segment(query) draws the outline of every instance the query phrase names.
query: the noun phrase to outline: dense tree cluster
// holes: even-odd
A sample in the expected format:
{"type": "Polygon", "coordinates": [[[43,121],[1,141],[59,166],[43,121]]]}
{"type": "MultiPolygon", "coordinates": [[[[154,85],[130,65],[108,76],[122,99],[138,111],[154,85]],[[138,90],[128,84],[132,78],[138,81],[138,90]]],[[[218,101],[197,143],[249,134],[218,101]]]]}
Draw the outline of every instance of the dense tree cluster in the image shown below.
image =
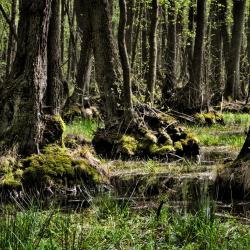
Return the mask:
{"type": "MultiPolygon", "coordinates": [[[[250,36],[250,29],[249,1],[245,0],[163,0],[141,1],[129,0],[20,0],[2,1],[0,5],[0,25],[1,29],[0,52],[1,63],[0,76],[0,153],[15,149],[17,152],[25,155],[39,151],[45,140],[48,122],[75,106],[84,108],[86,97],[93,99],[98,95],[101,112],[107,126],[118,119],[125,127],[138,125],[141,117],[133,106],[145,103],[150,107],[165,110],[170,109],[189,114],[209,110],[215,105],[219,105],[223,100],[247,103],[249,98],[250,36]]],[[[250,141],[249,136],[242,152],[247,152],[250,141]]]]}

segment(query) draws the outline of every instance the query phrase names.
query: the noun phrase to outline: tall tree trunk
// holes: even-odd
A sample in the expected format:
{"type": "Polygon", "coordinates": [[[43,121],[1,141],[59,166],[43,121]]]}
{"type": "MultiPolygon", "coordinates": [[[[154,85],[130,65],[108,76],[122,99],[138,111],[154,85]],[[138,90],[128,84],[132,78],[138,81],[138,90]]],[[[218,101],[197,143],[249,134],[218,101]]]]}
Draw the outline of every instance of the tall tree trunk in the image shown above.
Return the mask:
{"type": "Polygon", "coordinates": [[[147,86],[146,101],[151,103],[153,106],[154,100],[154,94],[156,78],[156,74],[157,64],[156,66],[157,60],[157,36],[158,16],[158,0],[152,0],[151,19],[150,33],[149,42],[150,47],[149,54],[149,66],[147,80],[147,86]]]}
{"type": "Polygon", "coordinates": [[[61,32],[60,36],[61,44],[61,61],[63,64],[64,60],[64,38],[65,22],[65,14],[66,16],[65,7],[65,0],[61,0],[61,32]]]}
{"type": "Polygon", "coordinates": [[[52,0],[51,9],[52,14],[51,15],[49,28],[48,41],[48,67],[47,71],[48,77],[47,92],[46,96],[47,100],[47,104],[49,108],[51,114],[56,115],[60,113],[62,106],[63,102],[65,102],[64,97],[64,90],[62,78],[61,63],[61,58],[60,35],[60,0],[52,0]]]}
{"type": "Polygon", "coordinates": [[[202,109],[202,80],[203,62],[204,44],[204,40],[206,25],[206,0],[197,0],[197,23],[195,41],[194,47],[194,51],[192,63],[192,67],[190,72],[189,93],[188,93],[190,97],[189,102],[189,109],[194,110],[198,110],[202,109]]]}
{"type": "Polygon", "coordinates": [[[76,12],[76,16],[78,27],[81,37],[81,47],[80,58],[77,67],[76,84],[74,92],[70,100],[71,104],[78,104],[83,105],[83,96],[90,82],[92,63],[93,65],[92,54],[92,47],[91,43],[92,39],[91,26],[90,19],[86,2],[79,0],[75,0],[76,12]]]}
{"type": "Polygon", "coordinates": [[[139,5],[139,9],[136,21],[137,24],[134,37],[132,45],[131,58],[131,69],[133,69],[134,64],[136,56],[136,51],[139,38],[141,22],[142,18],[143,9],[143,5],[141,2],[139,5]]]}
{"type": "Polygon", "coordinates": [[[192,69],[192,65],[194,49],[194,41],[193,37],[194,29],[194,1],[192,0],[190,3],[188,15],[188,29],[189,33],[187,38],[186,47],[186,58],[185,56],[186,62],[186,75],[189,75],[189,77],[186,77],[190,79],[190,73],[192,69]]]}
{"type": "Polygon", "coordinates": [[[11,149],[16,149],[17,153],[26,154],[37,152],[39,148],[39,144],[42,138],[42,130],[43,126],[42,115],[42,103],[47,83],[47,39],[48,35],[51,0],[38,0],[30,2],[29,0],[24,0],[20,2],[20,16],[18,32],[18,37],[17,52],[10,78],[8,80],[0,90],[0,143],[1,151],[11,149]]]}
{"type": "Polygon", "coordinates": [[[114,42],[111,27],[111,20],[109,4],[107,0],[87,0],[89,3],[90,9],[89,9],[91,21],[92,30],[93,38],[94,54],[95,62],[96,78],[99,85],[100,92],[103,103],[104,104],[105,112],[108,118],[113,118],[117,112],[118,92],[117,88],[119,82],[118,67],[117,63],[118,61],[116,57],[114,42]]]}
{"type": "MultiPolygon", "coordinates": [[[[246,105],[249,101],[250,95],[250,16],[248,12],[248,17],[247,32],[247,46],[248,62],[248,73],[249,71],[248,76],[248,92],[246,100],[246,105]]],[[[250,8],[249,11],[250,13],[250,8]]]]}
{"type": "Polygon", "coordinates": [[[233,18],[234,22],[233,27],[231,45],[230,54],[230,58],[228,64],[227,80],[224,95],[227,100],[231,97],[235,100],[243,98],[242,97],[242,96],[240,84],[240,56],[242,40],[244,25],[245,14],[246,2],[245,0],[234,0],[233,11],[233,18]]]}
{"type": "MultiPolygon", "coordinates": [[[[15,48],[15,42],[14,35],[10,28],[9,36],[8,41],[8,50],[7,54],[6,69],[6,78],[7,78],[11,70],[12,59],[14,58],[15,48]]],[[[15,21],[16,17],[17,1],[18,0],[12,0],[11,13],[10,27],[11,27],[15,30],[16,30],[16,26],[15,21]]]]}
{"type": "Polygon", "coordinates": [[[219,5],[217,0],[213,0],[211,4],[211,24],[210,22],[211,28],[211,56],[212,62],[211,67],[211,71],[210,88],[211,92],[214,96],[214,100],[218,100],[221,98],[217,98],[222,95],[222,86],[223,82],[222,75],[222,70],[223,66],[222,61],[222,31],[221,26],[223,21],[222,18],[223,13],[222,12],[222,8],[220,4],[219,5]]]}
{"type": "MultiPolygon", "coordinates": [[[[130,58],[131,55],[132,49],[133,36],[134,24],[135,9],[134,11],[135,4],[135,1],[133,0],[125,0],[128,2],[127,7],[127,21],[126,38],[126,42],[127,52],[130,58]]],[[[136,11],[138,11],[137,9],[136,11]]]]}
{"type": "Polygon", "coordinates": [[[133,105],[132,102],[132,92],[130,76],[130,67],[128,55],[126,46],[125,35],[125,31],[127,20],[127,11],[126,4],[125,0],[119,0],[120,12],[120,17],[118,35],[118,41],[119,51],[123,72],[123,99],[124,113],[125,123],[128,124],[131,122],[133,105]]]}
{"type": "Polygon", "coordinates": [[[166,71],[165,80],[163,84],[162,95],[165,103],[170,96],[172,96],[174,88],[176,87],[176,38],[177,40],[176,33],[176,7],[175,0],[170,0],[170,4],[168,12],[168,32],[167,43],[166,56],[165,54],[166,60],[166,71]]]}

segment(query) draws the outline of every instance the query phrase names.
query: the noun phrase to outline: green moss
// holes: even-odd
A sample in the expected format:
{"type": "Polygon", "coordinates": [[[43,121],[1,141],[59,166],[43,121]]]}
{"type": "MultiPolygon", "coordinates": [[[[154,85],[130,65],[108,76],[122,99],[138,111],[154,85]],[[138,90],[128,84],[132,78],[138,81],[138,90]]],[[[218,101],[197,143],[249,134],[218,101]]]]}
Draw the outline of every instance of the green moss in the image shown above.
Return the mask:
{"type": "Polygon", "coordinates": [[[54,115],[52,118],[55,123],[59,126],[60,126],[61,130],[61,131],[65,132],[66,128],[66,127],[65,123],[60,115],[54,115]]]}
{"type": "Polygon", "coordinates": [[[83,180],[86,179],[90,180],[96,183],[99,183],[103,179],[99,172],[93,167],[91,167],[86,159],[80,159],[82,160],[78,160],[74,161],[76,174],[77,179],[83,180]],[[87,176],[89,178],[86,178],[86,174],[87,176]]]}
{"type": "Polygon", "coordinates": [[[200,114],[198,113],[194,115],[194,116],[198,123],[203,124],[207,123],[206,122],[204,117],[203,114],[200,114]]]}
{"type": "Polygon", "coordinates": [[[172,145],[173,144],[173,140],[172,140],[170,135],[165,131],[163,129],[159,129],[159,133],[161,137],[162,136],[164,140],[164,144],[172,145]]]}
{"type": "Polygon", "coordinates": [[[177,123],[177,120],[173,117],[167,114],[163,113],[159,113],[158,116],[159,119],[165,124],[170,124],[177,123]]]}
{"type": "Polygon", "coordinates": [[[44,153],[39,155],[35,154],[23,160],[22,159],[22,163],[24,168],[24,182],[31,183],[40,183],[61,180],[65,177],[74,177],[74,170],[72,166],[72,160],[70,156],[65,148],[61,148],[55,145],[51,145],[44,148],[44,153]]]}
{"type": "Polygon", "coordinates": [[[208,112],[210,113],[205,113],[195,114],[194,116],[198,123],[203,124],[212,125],[217,123],[222,124],[224,123],[223,116],[221,113],[215,112],[208,112]]]}
{"type": "Polygon", "coordinates": [[[71,122],[75,119],[73,118],[80,117],[82,116],[82,113],[80,107],[76,106],[71,106],[65,113],[64,111],[63,117],[66,122],[71,122]]]}
{"type": "Polygon", "coordinates": [[[131,156],[135,155],[139,147],[139,143],[137,139],[134,136],[130,135],[123,135],[119,142],[121,145],[121,152],[130,156],[131,156]]]}
{"type": "Polygon", "coordinates": [[[0,183],[1,188],[2,187],[9,188],[13,188],[13,189],[17,188],[21,186],[21,178],[18,178],[11,172],[8,173],[7,172],[1,180],[0,183]]]}
{"type": "MultiPolygon", "coordinates": [[[[87,156],[86,147],[84,147],[82,151],[78,151],[72,155],[68,149],[64,148],[54,145],[50,145],[45,148],[42,154],[35,154],[21,161],[23,170],[23,183],[28,186],[32,184],[33,185],[35,184],[39,186],[44,184],[45,185],[61,185],[89,183],[93,184],[99,183],[102,179],[101,171],[96,166],[92,166],[90,156],[91,156],[91,152],[88,154],[89,158],[87,156]]],[[[16,173],[17,176],[21,174],[20,171],[16,173]]]]}
{"type": "Polygon", "coordinates": [[[199,140],[198,139],[194,134],[190,133],[188,133],[186,139],[183,139],[179,142],[181,142],[182,146],[186,146],[191,143],[199,144],[199,140]]]}
{"type": "Polygon", "coordinates": [[[171,152],[175,151],[174,147],[171,145],[167,145],[159,146],[156,144],[152,144],[149,149],[151,154],[154,155],[164,155],[170,152],[171,152]]]}
{"type": "Polygon", "coordinates": [[[152,131],[148,130],[146,134],[144,135],[145,139],[151,142],[156,143],[158,142],[156,141],[158,141],[156,136],[154,135],[152,131]]]}
{"type": "Polygon", "coordinates": [[[183,151],[183,147],[181,142],[179,141],[174,143],[174,147],[176,151],[178,150],[179,151],[183,151]]]}

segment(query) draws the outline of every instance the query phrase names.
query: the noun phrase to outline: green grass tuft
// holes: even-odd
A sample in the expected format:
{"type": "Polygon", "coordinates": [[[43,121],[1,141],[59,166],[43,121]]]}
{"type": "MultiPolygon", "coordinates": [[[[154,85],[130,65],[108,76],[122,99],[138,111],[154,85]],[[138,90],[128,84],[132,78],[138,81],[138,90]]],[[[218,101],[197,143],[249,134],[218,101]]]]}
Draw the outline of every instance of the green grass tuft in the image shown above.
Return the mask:
{"type": "Polygon", "coordinates": [[[66,136],[68,134],[83,135],[86,139],[91,140],[92,140],[95,132],[99,126],[98,122],[91,120],[86,119],[86,120],[81,119],[77,119],[72,122],[72,123],[67,125],[65,133],[66,136]]]}

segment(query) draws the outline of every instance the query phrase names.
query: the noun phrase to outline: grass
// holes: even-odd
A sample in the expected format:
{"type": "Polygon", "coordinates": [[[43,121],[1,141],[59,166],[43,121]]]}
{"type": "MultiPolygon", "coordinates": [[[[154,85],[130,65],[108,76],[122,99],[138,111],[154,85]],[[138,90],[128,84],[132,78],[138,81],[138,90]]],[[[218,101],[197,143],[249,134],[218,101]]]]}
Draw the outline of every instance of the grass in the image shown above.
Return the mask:
{"type": "Polygon", "coordinates": [[[194,126],[189,126],[188,128],[192,133],[196,134],[202,146],[227,146],[239,150],[245,142],[246,136],[245,132],[247,131],[250,124],[250,114],[240,114],[224,113],[223,116],[225,122],[225,126],[221,125],[215,125],[210,127],[194,126]]]}
{"type": "Polygon", "coordinates": [[[86,139],[91,140],[92,140],[95,132],[99,126],[99,124],[98,122],[94,120],[84,119],[75,119],[71,124],[67,125],[65,133],[66,135],[68,134],[83,135],[86,139]]]}
{"type": "Polygon", "coordinates": [[[221,220],[214,217],[214,214],[206,214],[205,210],[201,210],[195,214],[171,212],[166,204],[162,209],[160,218],[156,218],[156,212],[153,208],[146,211],[139,211],[131,210],[127,204],[120,205],[112,199],[106,197],[96,198],[91,208],[84,210],[79,213],[72,211],[68,213],[63,213],[56,209],[51,209],[48,211],[41,211],[40,209],[32,208],[25,210],[6,209],[1,216],[0,225],[0,249],[7,250],[14,249],[27,250],[40,249],[38,250],[81,249],[172,249],[239,249],[249,249],[250,245],[250,232],[248,227],[240,224],[232,220],[221,220]]]}

